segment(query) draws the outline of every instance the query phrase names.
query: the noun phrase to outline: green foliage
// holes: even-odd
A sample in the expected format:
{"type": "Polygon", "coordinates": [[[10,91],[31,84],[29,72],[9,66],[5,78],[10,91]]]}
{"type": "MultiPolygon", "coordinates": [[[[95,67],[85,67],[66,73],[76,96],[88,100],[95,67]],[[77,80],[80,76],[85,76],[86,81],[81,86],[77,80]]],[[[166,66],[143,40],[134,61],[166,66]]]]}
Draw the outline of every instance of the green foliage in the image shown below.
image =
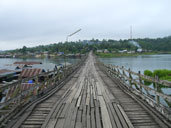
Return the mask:
{"type": "Polygon", "coordinates": [[[25,46],[24,45],[22,49],[21,50],[21,51],[23,55],[26,54],[27,50],[27,47],[25,46]]]}
{"type": "Polygon", "coordinates": [[[171,51],[171,36],[168,36],[168,37],[153,39],[146,38],[142,39],[135,39],[135,41],[137,41],[142,48],[145,49],[155,51],[167,52],[171,51]]]}
{"type": "Polygon", "coordinates": [[[97,53],[96,51],[96,55],[102,57],[102,58],[105,57],[103,58],[108,57],[106,58],[115,57],[121,57],[125,56],[123,57],[128,56],[126,57],[133,56],[146,55],[150,55],[157,54],[152,52],[148,53],[149,52],[145,53],[136,53],[132,54],[128,53],[97,53]]]}
{"type": "Polygon", "coordinates": [[[145,70],[144,73],[144,75],[151,76],[152,78],[153,74],[152,71],[148,70],[145,70]]]}
{"type": "Polygon", "coordinates": [[[171,76],[171,70],[164,69],[160,69],[158,70],[154,70],[153,75],[154,77],[155,75],[158,76],[160,78],[164,77],[168,77],[171,76]]]}
{"type": "MultiPolygon", "coordinates": [[[[153,72],[149,70],[145,70],[144,73],[144,75],[151,76],[152,77],[153,76],[153,72]]],[[[152,84],[150,81],[144,80],[144,84],[148,86],[152,84]]]]}
{"type": "MultiPolygon", "coordinates": [[[[91,39],[93,40],[85,41],[80,41],[80,40],[76,42],[67,42],[63,43],[61,42],[48,45],[41,45],[36,47],[28,48],[25,45],[23,48],[9,51],[12,53],[19,53],[26,54],[26,52],[30,52],[31,53],[48,51],[50,53],[64,52],[65,53],[85,53],[91,50],[95,51],[99,49],[106,49],[110,52],[114,51],[116,52],[120,50],[127,50],[136,51],[136,50],[138,47],[130,43],[130,40],[118,40],[120,41],[110,39],[108,40],[102,39],[104,40],[100,41],[97,39],[91,39]]],[[[171,36],[169,36],[169,37],[153,39],[146,38],[142,39],[132,39],[135,41],[142,47],[142,49],[150,51],[171,52],[171,36]]]]}
{"type": "Polygon", "coordinates": [[[145,75],[153,77],[157,76],[162,80],[166,80],[171,81],[171,70],[163,69],[157,69],[159,70],[154,70],[153,72],[149,70],[145,70],[144,72],[144,76],[145,75]]]}

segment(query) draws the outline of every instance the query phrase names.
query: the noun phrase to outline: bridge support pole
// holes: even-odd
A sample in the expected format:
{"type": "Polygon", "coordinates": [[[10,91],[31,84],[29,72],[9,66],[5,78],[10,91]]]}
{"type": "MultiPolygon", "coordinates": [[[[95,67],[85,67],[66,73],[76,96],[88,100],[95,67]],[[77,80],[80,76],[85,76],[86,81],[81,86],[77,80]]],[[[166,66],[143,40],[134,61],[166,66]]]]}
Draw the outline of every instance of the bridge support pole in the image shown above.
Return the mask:
{"type": "MultiPolygon", "coordinates": [[[[141,72],[140,71],[138,72],[139,76],[139,80],[140,84],[143,84],[141,77],[140,78],[141,72]]],[[[140,88],[140,93],[143,94],[142,86],[140,85],[139,84],[140,88]]]]}
{"type": "MultiPolygon", "coordinates": [[[[159,92],[159,84],[156,82],[160,80],[159,79],[158,76],[155,76],[155,82],[156,80],[155,85],[156,91],[159,92]]],[[[159,106],[160,103],[160,98],[157,94],[156,96],[156,101],[159,106]]]]}

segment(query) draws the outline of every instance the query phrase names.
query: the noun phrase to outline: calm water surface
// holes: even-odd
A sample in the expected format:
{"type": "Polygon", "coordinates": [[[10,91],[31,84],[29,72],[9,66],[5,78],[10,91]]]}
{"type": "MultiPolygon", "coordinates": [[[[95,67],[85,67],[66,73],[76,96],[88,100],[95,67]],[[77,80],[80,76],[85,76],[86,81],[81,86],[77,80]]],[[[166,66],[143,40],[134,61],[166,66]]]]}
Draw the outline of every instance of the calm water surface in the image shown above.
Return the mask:
{"type": "Polygon", "coordinates": [[[164,69],[170,69],[171,71],[171,54],[166,54],[168,55],[163,54],[161,55],[144,55],[140,56],[124,57],[107,58],[99,58],[103,63],[107,64],[111,64],[116,65],[123,66],[128,69],[129,68],[134,71],[136,72],[141,71],[143,74],[144,70],[145,70],[149,69],[147,70],[164,69]]]}
{"type": "MultiPolygon", "coordinates": [[[[131,70],[136,72],[141,71],[143,74],[144,70],[153,70],[151,71],[158,69],[167,69],[171,70],[171,54],[163,54],[161,55],[144,55],[140,56],[124,57],[107,58],[99,58],[101,62],[105,63],[106,64],[110,64],[114,65],[123,66],[127,69],[130,68],[131,70]]],[[[166,94],[171,95],[171,88],[164,88],[160,89],[166,94]]],[[[166,105],[166,103],[161,98],[161,102],[166,105]]],[[[148,86],[152,88],[153,88],[153,85],[148,86]]]]}
{"type": "MultiPolygon", "coordinates": [[[[65,59],[63,58],[45,58],[41,59],[35,58],[24,59],[12,58],[0,58],[0,69],[8,68],[10,66],[4,66],[7,64],[12,64],[17,61],[37,61],[41,62],[45,65],[48,65],[49,63],[54,64],[60,64],[65,63],[65,59]]],[[[81,59],[77,58],[66,58],[66,62],[69,63],[73,64],[77,62],[77,61],[81,59]]]]}

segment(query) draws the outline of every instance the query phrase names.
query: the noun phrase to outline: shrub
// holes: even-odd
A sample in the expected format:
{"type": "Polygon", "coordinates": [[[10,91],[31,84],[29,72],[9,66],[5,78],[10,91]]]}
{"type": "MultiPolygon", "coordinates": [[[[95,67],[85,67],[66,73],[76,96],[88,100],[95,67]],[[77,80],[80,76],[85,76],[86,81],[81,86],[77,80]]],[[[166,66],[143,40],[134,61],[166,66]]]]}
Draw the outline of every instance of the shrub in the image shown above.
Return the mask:
{"type": "Polygon", "coordinates": [[[145,70],[144,73],[144,75],[150,76],[154,76],[153,75],[152,71],[148,70],[145,70]]]}
{"type": "Polygon", "coordinates": [[[155,75],[158,76],[160,78],[170,76],[171,72],[171,70],[163,69],[159,69],[161,70],[154,70],[153,75],[154,77],[155,75]]]}

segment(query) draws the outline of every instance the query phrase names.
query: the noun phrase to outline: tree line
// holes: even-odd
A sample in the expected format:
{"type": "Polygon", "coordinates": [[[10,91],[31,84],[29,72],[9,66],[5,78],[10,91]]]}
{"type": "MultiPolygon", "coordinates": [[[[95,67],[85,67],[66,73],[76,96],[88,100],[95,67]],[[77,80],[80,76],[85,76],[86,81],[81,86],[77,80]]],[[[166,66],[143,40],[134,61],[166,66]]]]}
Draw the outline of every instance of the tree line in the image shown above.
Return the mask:
{"type": "MultiPolygon", "coordinates": [[[[25,46],[22,48],[10,51],[10,52],[15,53],[24,53],[24,54],[28,52],[34,53],[37,52],[42,52],[49,51],[47,52],[54,54],[52,53],[62,52],[67,53],[65,54],[72,53],[85,53],[91,50],[106,49],[107,49],[110,51],[115,51],[127,49],[128,50],[134,50],[138,49],[138,47],[131,43],[129,39],[121,40],[114,40],[110,39],[106,40],[104,39],[100,41],[101,40],[95,39],[91,39],[93,40],[79,41],[81,40],[74,42],[67,42],[63,43],[61,42],[48,45],[42,45],[35,47],[28,48],[25,46]]],[[[170,52],[171,50],[171,36],[168,36],[168,37],[153,39],[148,38],[140,39],[133,39],[134,41],[138,43],[141,48],[145,50],[157,51],[166,52],[170,52]]]]}

